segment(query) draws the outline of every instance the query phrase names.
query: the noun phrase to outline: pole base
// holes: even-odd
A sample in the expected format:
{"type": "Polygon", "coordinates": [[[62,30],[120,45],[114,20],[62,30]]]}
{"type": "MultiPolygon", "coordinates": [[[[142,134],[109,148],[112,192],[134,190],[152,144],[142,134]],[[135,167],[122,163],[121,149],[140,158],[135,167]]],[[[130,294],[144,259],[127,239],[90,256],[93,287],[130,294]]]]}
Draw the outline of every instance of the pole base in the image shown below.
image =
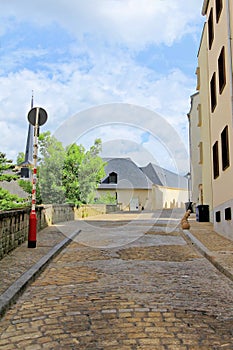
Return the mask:
{"type": "Polygon", "coordinates": [[[37,225],[37,220],[36,213],[35,211],[31,211],[29,218],[29,224],[28,241],[28,248],[34,248],[36,247],[37,225]]]}
{"type": "Polygon", "coordinates": [[[36,241],[28,241],[28,248],[36,248],[36,241]]]}

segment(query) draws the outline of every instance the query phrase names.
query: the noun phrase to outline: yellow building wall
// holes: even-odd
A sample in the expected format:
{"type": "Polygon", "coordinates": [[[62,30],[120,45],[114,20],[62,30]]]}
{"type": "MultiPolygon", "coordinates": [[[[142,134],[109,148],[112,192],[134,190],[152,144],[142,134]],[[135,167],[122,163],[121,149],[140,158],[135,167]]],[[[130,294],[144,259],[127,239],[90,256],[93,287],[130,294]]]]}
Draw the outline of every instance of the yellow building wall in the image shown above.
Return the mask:
{"type": "Polygon", "coordinates": [[[202,185],[202,165],[200,157],[201,130],[201,120],[199,120],[201,110],[200,105],[200,98],[198,93],[191,96],[191,107],[190,111],[188,115],[189,121],[189,129],[190,145],[191,179],[191,194],[190,198],[192,202],[196,204],[196,205],[201,204],[200,185],[202,185]]]}
{"type": "Polygon", "coordinates": [[[213,206],[212,183],[212,153],[210,127],[210,108],[209,85],[209,81],[208,62],[207,25],[204,25],[199,51],[198,54],[198,63],[200,75],[199,77],[200,83],[199,92],[199,96],[201,107],[201,115],[200,136],[200,140],[203,144],[203,160],[201,165],[202,177],[203,203],[201,204],[209,205],[210,212],[210,216],[211,222],[213,219],[213,206]]]}
{"type": "MultiPolygon", "coordinates": [[[[130,204],[131,200],[137,198],[139,205],[139,210],[152,210],[176,208],[184,208],[185,204],[188,200],[188,190],[182,189],[171,188],[153,185],[151,190],[133,190],[127,189],[125,190],[121,189],[117,189],[117,201],[119,205],[121,210],[126,211],[130,211],[130,204]]],[[[97,191],[98,197],[109,193],[115,197],[116,190],[104,190],[102,189],[97,191]]]]}
{"type": "Polygon", "coordinates": [[[181,208],[185,208],[185,203],[188,202],[188,190],[184,189],[180,189],[165,187],[160,186],[156,185],[153,185],[152,192],[153,193],[152,198],[152,210],[165,209],[181,208]]]}
{"type": "MultiPolygon", "coordinates": [[[[216,0],[204,0],[202,14],[206,16],[207,22],[212,8],[213,11],[214,36],[211,49],[208,44],[206,48],[207,56],[207,62],[201,61],[200,66],[203,65],[203,71],[205,68],[208,73],[209,96],[210,94],[210,81],[214,73],[216,74],[216,108],[212,112],[210,108],[210,137],[211,157],[212,159],[212,148],[216,141],[218,141],[219,151],[219,175],[215,180],[212,176],[213,211],[214,225],[215,230],[233,240],[233,219],[226,215],[228,208],[231,212],[231,216],[233,216],[233,188],[232,184],[233,174],[233,155],[232,151],[233,143],[233,123],[232,86],[232,71],[233,64],[232,60],[233,52],[233,45],[232,41],[233,33],[233,0],[222,0],[223,7],[218,23],[216,19],[216,0]],[[226,126],[228,126],[229,150],[229,156],[230,166],[224,170],[222,164],[221,133],[226,126]],[[225,49],[225,60],[226,84],[222,92],[219,91],[219,79],[218,60],[223,46],[225,49]]],[[[208,25],[206,23],[206,31],[208,32],[208,25]]],[[[203,94],[203,103],[204,101],[204,92],[203,94]]],[[[208,33],[206,37],[208,40],[208,33]]],[[[204,57],[204,48],[203,55],[204,57]]]]}
{"type": "MultiPolygon", "coordinates": [[[[213,180],[213,206],[216,208],[226,202],[233,198],[233,186],[231,185],[233,177],[233,161],[231,149],[232,147],[232,63],[230,58],[229,21],[229,14],[227,10],[228,0],[223,1],[223,8],[218,24],[215,20],[215,0],[210,0],[207,12],[207,19],[211,8],[214,8],[214,38],[211,50],[208,50],[209,74],[209,78],[210,80],[214,72],[216,73],[216,81],[217,105],[215,109],[211,114],[211,148],[217,140],[218,141],[219,147],[219,171],[220,173],[218,178],[213,180]],[[230,167],[223,171],[222,168],[221,145],[221,133],[227,124],[229,128],[229,138],[230,160],[230,167]],[[222,93],[220,94],[218,86],[218,59],[223,46],[225,47],[225,54],[226,84],[222,93]]],[[[230,6],[232,11],[232,1],[228,1],[230,6]]],[[[231,14],[231,26],[233,26],[232,17],[232,13],[231,14]]],[[[232,47],[231,49],[231,55],[232,53],[232,47]]]]}

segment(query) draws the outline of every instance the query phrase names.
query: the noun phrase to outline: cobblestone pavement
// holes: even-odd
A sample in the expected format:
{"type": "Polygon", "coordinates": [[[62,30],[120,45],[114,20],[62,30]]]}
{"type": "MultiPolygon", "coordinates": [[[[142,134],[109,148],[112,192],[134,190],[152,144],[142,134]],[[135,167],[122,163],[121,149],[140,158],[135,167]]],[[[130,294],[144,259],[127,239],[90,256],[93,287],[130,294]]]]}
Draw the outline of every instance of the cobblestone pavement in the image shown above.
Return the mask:
{"type": "Polygon", "coordinates": [[[59,228],[63,234],[67,234],[78,228],[82,230],[74,242],[63,250],[28,288],[2,319],[0,323],[0,349],[6,350],[15,349],[35,350],[39,349],[132,350],[136,349],[155,350],[233,349],[233,282],[222,274],[194,248],[179,229],[177,219],[161,218],[155,221],[153,217],[146,213],[137,217],[133,214],[109,216],[93,220],[71,222],[59,228]]]}
{"type": "Polygon", "coordinates": [[[52,226],[40,231],[37,235],[37,248],[32,250],[27,248],[28,242],[25,242],[7,255],[0,261],[0,294],[2,293],[18,278],[41,258],[50,251],[53,246],[62,241],[66,237],[56,227],[52,226]]]}

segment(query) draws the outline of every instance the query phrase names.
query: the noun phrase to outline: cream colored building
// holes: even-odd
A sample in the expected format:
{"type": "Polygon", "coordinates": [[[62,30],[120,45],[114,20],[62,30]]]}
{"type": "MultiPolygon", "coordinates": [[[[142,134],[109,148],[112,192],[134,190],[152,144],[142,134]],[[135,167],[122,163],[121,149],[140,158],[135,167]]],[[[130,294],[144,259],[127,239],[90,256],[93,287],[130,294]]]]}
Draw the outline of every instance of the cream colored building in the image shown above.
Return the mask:
{"type": "Polygon", "coordinates": [[[138,210],[153,210],[177,208],[184,208],[185,204],[188,200],[188,194],[187,179],[183,176],[181,176],[151,163],[144,167],[138,167],[131,159],[125,158],[111,158],[105,160],[107,164],[105,168],[106,176],[101,182],[97,190],[97,198],[109,194],[115,198],[121,210],[137,211],[138,210]]]}
{"type": "Polygon", "coordinates": [[[191,192],[190,199],[194,206],[196,206],[203,203],[203,193],[202,176],[203,154],[203,150],[201,138],[201,129],[200,106],[200,102],[199,93],[197,92],[191,96],[191,106],[190,110],[188,114],[189,126],[190,150],[190,175],[191,173],[190,190],[191,192]]]}
{"type": "Polygon", "coordinates": [[[197,78],[200,101],[201,135],[203,163],[202,169],[203,193],[203,201],[210,205],[210,209],[213,215],[213,219],[215,230],[224,235],[233,239],[232,209],[233,205],[233,172],[232,135],[233,109],[232,98],[233,94],[232,79],[232,55],[233,55],[231,38],[233,37],[233,0],[204,0],[202,10],[202,14],[206,17],[206,21],[203,31],[198,58],[197,78]],[[209,162],[212,166],[207,166],[209,162]]]}

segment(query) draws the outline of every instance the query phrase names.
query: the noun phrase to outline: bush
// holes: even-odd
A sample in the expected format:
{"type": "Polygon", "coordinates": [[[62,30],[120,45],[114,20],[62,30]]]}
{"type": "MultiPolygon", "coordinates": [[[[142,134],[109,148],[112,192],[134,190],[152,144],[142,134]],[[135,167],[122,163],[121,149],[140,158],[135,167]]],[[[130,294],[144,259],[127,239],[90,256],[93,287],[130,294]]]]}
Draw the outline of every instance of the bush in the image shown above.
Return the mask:
{"type": "Polygon", "coordinates": [[[21,198],[16,195],[13,195],[11,194],[6,190],[0,187],[0,210],[2,211],[19,208],[25,207],[29,205],[29,202],[26,200],[21,198]]]}
{"type": "Polygon", "coordinates": [[[103,195],[98,198],[96,198],[94,199],[94,203],[101,204],[116,204],[116,200],[115,196],[111,195],[109,192],[103,195]]]}

